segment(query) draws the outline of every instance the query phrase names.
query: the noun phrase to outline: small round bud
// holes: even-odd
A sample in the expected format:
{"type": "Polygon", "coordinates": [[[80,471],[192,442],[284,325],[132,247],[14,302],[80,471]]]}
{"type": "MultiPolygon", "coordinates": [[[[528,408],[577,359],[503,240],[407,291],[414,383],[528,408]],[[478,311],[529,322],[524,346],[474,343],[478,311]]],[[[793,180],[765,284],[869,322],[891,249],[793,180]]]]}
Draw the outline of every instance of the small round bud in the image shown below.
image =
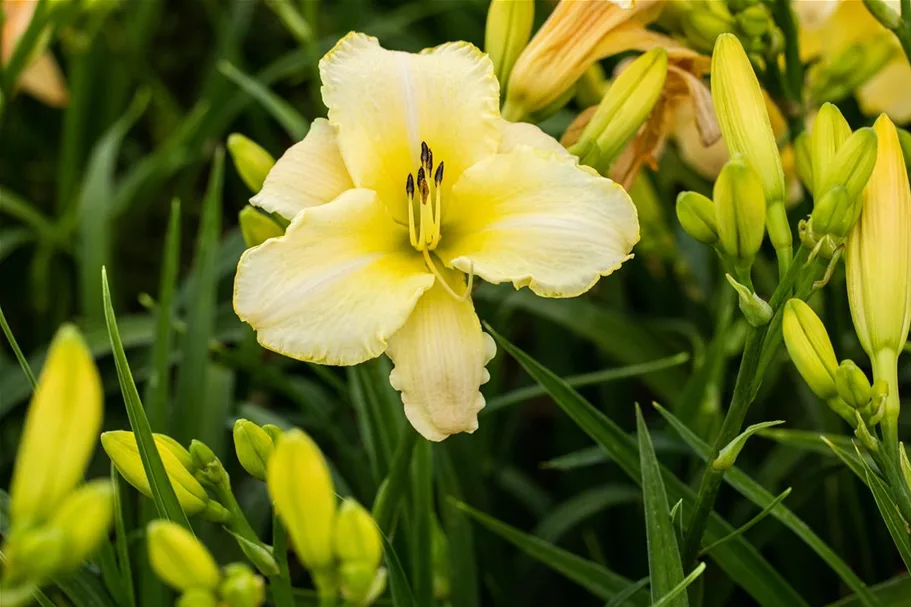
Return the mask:
{"type": "Polygon", "coordinates": [[[676,206],[677,217],[684,231],[697,241],[707,245],[713,245],[719,240],[714,201],[696,192],[686,191],[678,195],[676,206]]]}
{"type": "Polygon", "coordinates": [[[268,174],[277,161],[262,147],[248,138],[241,134],[233,133],[227,138],[227,147],[230,155],[242,180],[251,191],[256,193],[261,190],[268,174]]]}
{"type": "Polygon", "coordinates": [[[233,434],[236,455],[243,468],[252,476],[265,482],[266,476],[267,462],[274,449],[273,440],[265,430],[254,423],[244,419],[240,419],[234,424],[233,434]]]}
{"type": "Polygon", "coordinates": [[[170,586],[178,590],[187,590],[195,588],[214,590],[218,585],[220,578],[218,567],[208,550],[188,531],[178,524],[162,520],[150,522],[147,528],[147,541],[150,564],[157,576],[170,586]]]}
{"type": "Polygon", "coordinates": [[[231,607],[258,607],[265,603],[265,585],[262,577],[255,574],[248,566],[238,563],[233,563],[224,568],[224,578],[219,587],[219,593],[223,600],[231,607]]]}
{"type": "Polygon", "coordinates": [[[838,394],[844,401],[853,407],[859,409],[865,407],[870,401],[873,395],[872,387],[865,373],[851,360],[843,360],[835,372],[835,383],[838,394]]]}

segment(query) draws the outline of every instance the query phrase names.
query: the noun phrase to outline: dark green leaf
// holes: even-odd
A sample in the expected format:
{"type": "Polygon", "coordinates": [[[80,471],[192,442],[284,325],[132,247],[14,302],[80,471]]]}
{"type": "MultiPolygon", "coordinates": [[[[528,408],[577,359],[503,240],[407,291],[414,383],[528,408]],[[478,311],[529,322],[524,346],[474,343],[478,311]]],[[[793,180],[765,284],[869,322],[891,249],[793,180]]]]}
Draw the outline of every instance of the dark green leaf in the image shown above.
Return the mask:
{"type": "Polygon", "coordinates": [[[270,91],[266,85],[246,74],[229,62],[224,60],[218,63],[218,70],[236,84],[259,103],[278,121],[290,136],[296,141],[302,140],[309,130],[309,122],[288,103],[270,91]]]}

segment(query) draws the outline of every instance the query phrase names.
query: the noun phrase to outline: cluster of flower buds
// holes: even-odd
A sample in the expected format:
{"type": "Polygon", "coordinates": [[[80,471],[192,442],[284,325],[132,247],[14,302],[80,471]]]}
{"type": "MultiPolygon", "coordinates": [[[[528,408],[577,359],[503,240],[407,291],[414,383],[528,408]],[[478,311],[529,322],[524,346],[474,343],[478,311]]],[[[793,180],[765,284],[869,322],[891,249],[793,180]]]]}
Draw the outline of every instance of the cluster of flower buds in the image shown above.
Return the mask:
{"type": "Polygon", "coordinates": [[[288,531],[292,545],[300,561],[309,570],[321,597],[335,597],[339,593],[349,604],[370,606],[386,587],[386,571],[381,566],[383,556],[382,541],[376,522],[364,508],[349,498],[338,504],[328,465],[315,442],[300,429],[292,429],[282,434],[267,460],[266,481],[276,512],[288,531]]]}
{"type": "Polygon", "coordinates": [[[836,54],[813,64],[808,69],[807,78],[810,98],[816,103],[841,101],[879,72],[885,66],[901,54],[901,49],[891,40],[888,32],[883,31],[881,34],[857,41],[836,54]]]}
{"type": "Polygon", "coordinates": [[[263,578],[256,574],[246,564],[234,563],[219,569],[214,559],[205,546],[196,539],[193,534],[176,523],[156,519],[147,526],[147,545],[150,564],[158,577],[181,594],[176,603],[176,607],[258,607],[265,603],[265,586],[263,578]]]}
{"type": "Polygon", "coordinates": [[[837,107],[828,103],[822,106],[814,124],[812,134],[804,137],[798,146],[801,150],[799,162],[803,165],[800,171],[808,190],[813,193],[815,202],[813,211],[809,219],[800,223],[799,232],[802,244],[827,259],[831,259],[842,245],[860,216],[862,205],[862,192],[873,171],[877,153],[877,136],[873,128],[862,128],[853,133],[837,107]]]}
{"type": "Polygon", "coordinates": [[[888,384],[881,382],[872,385],[863,371],[852,360],[844,360],[839,364],[828,334],[822,322],[808,304],[798,299],[791,299],[785,304],[782,327],[785,344],[793,363],[812,391],[861,434],[865,434],[882,419],[888,394],[888,384]]]}
{"type": "Polygon", "coordinates": [[[80,484],[95,446],[103,415],[102,386],[94,361],[80,334],[73,326],[63,326],[53,340],[28,411],[11,481],[9,509],[9,528],[2,547],[5,563],[0,584],[4,607],[30,603],[33,591],[50,578],[73,571],[98,548],[108,535],[113,516],[114,500],[113,489],[109,481],[101,480],[80,484]]]}
{"type": "Polygon", "coordinates": [[[784,36],[775,21],[768,6],[760,0],[693,0],[685,4],[684,12],[680,18],[680,26],[687,41],[692,48],[706,53],[711,52],[718,36],[727,33],[736,35],[755,64],[763,67],[767,60],[778,55],[783,48],[784,36]]]}

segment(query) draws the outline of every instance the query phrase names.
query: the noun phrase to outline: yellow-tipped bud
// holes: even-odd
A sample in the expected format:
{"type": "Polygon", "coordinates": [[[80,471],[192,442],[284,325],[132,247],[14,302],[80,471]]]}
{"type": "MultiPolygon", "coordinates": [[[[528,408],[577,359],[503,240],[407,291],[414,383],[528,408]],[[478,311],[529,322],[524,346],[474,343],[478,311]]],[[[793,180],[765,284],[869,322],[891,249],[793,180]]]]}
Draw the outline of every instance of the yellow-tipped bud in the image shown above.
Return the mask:
{"type": "Polygon", "coordinates": [[[272,439],[264,429],[246,419],[238,419],[235,423],[233,430],[234,444],[237,457],[241,465],[250,475],[259,480],[265,481],[268,461],[274,451],[274,444],[272,439]]]}
{"type": "Polygon", "coordinates": [[[102,542],[107,538],[114,514],[114,499],[113,488],[108,480],[95,480],[71,493],[62,503],[49,524],[63,533],[66,539],[66,548],[59,566],[61,571],[73,570],[95,552],[102,542]]]}
{"type": "Polygon", "coordinates": [[[825,327],[812,309],[804,302],[798,299],[791,299],[785,304],[782,328],[785,344],[791,358],[801,375],[815,394],[826,401],[838,395],[834,378],[838,363],[825,327]]]}
{"type": "Polygon", "coordinates": [[[494,66],[494,72],[504,93],[512,69],[522,51],[527,45],[531,35],[534,19],[534,0],[492,0],[488,11],[485,35],[485,52],[489,55],[494,66]]]}
{"type": "Polygon", "coordinates": [[[860,219],[849,236],[847,255],[848,293],[854,322],[860,342],[872,360],[880,350],[889,350],[897,355],[906,341],[911,321],[911,190],[895,127],[889,118],[883,115],[876,122],[874,128],[879,141],[875,167],[863,193],[863,206],[860,219]]]}
{"type": "Polygon", "coordinates": [[[570,152],[579,156],[583,163],[605,173],[610,166],[647,118],[661,94],[667,74],[668,59],[666,49],[655,48],[642,55],[627,66],[615,79],[577,142],[570,148],[570,152]]]}
{"type": "Polygon", "coordinates": [[[231,607],[259,607],[265,603],[265,585],[262,577],[256,574],[246,565],[239,563],[233,563],[224,568],[224,578],[219,587],[219,593],[224,602],[231,607]]]}
{"type": "Polygon", "coordinates": [[[272,217],[252,206],[246,205],[239,213],[239,223],[242,235],[247,248],[251,248],[259,245],[269,239],[279,237],[284,234],[284,230],[272,217]]]}
{"type": "Polygon", "coordinates": [[[814,180],[812,189],[820,196],[824,195],[826,191],[821,182],[830,168],[837,151],[851,134],[851,129],[838,108],[830,103],[825,103],[820,109],[814,122],[810,142],[810,150],[814,180]]]}
{"type": "Polygon", "coordinates": [[[713,193],[719,240],[719,249],[732,260],[736,268],[742,272],[748,272],[753,260],[761,245],[765,232],[766,206],[762,191],[762,185],[758,175],[741,157],[735,157],[724,166],[716,181],[713,193]]]}
{"type": "Polygon", "coordinates": [[[162,520],[150,522],[147,528],[147,538],[149,561],[153,570],[160,579],[176,590],[183,591],[195,588],[213,590],[218,586],[221,577],[216,562],[206,548],[188,531],[178,524],[162,520]]]}
{"type": "Polygon", "coordinates": [[[257,193],[261,190],[267,175],[276,162],[273,156],[259,145],[243,135],[235,133],[229,136],[227,140],[227,147],[238,173],[245,184],[252,192],[257,193]]]}
{"type": "Polygon", "coordinates": [[[859,409],[865,407],[873,397],[873,391],[869,380],[864,372],[852,360],[843,360],[835,371],[835,383],[838,394],[844,401],[853,407],[859,409]]]}
{"type": "Polygon", "coordinates": [[[294,548],[300,560],[311,572],[324,570],[334,562],[333,533],[335,525],[336,501],[332,479],[326,462],[318,447],[310,437],[297,428],[284,433],[267,464],[267,486],[278,514],[288,531],[294,548]]]}
{"type": "MultiPolygon", "coordinates": [[[[227,520],[229,515],[225,509],[209,498],[205,490],[190,470],[181,463],[181,459],[171,451],[172,443],[168,441],[162,441],[156,437],[156,445],[166,472],[182,508],[188,516],[201,515],[210,520],[227,520]]],[[[134,434],[126,431],[114,431],[101,434],[102,446],[116,468],[126,481],[147,497],[151,498],[152,492],[142,463],[134,434]]]]}
{"type": "Polygon", "coordinates": [[[101,381],[92,356],[77,329],[65,324],[58,331],[51,345],[27,414],[10,486],[10,507],[11,531],[47,520],[64,498],[82,480],[86,466],[94,448],[101,425],[103,410],[101,381]]]}
{"type": "Polygon", "coordinates": [[[792,238],[784,206],[787,197],[781,160],[760,86],[748,58],[736,36],[723,33],[716,41],[711,66],[711,90],[719,125],[730,157],[741,154],[760,178],[768,207],[767,218],[769,236],[776,250],[788,250],[792,245],[792,238]]]}
{"type": "Polygon", "coordinates": [[[713,245],[719,240],[714,201],[696,192],[686,191],[677,196],[676,211],[678,219],[685,232],[699,242],[708,245],[713,245]]]}

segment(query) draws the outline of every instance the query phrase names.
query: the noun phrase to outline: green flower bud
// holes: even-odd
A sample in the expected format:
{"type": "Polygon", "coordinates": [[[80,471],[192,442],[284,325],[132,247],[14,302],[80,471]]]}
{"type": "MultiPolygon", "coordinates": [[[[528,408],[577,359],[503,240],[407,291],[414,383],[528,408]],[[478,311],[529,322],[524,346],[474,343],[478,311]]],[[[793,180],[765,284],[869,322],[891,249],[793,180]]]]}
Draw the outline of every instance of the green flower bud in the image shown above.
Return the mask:
{"type": "Polygon", "coordinates": [[[378,568],[382,560],[383,552],[382,543],[379,530],[376,523],[368,511],[352,499],[344,499],[340,505],[335,524],[335,551],[338,558],[343,562],[361,562],[365,563],[374,569],[378,568]]]}
{"type": "MultiPolygon", "coordinates": [[[[188,516],[204,514],[208,520],[227,520],[229,514],[220,505],[211,500],[203,487],[170,449],[170,443],[162,443],[156,440],[156,445],[166,472],[181,505],[188,516]]],[[[122,477],[145,496],[151,498],[151,489],[139,453],[134,433],[125,431],[114,431],[101,434],[101,444],[122,477]]]]}
{"type": "Polygon", "coordinates": [[[813,190],[817,196],[822,196],[828,189],[823,185],[824,177],[829,170],[837,152],[851,134],[851,129],[838,108],[830,103],[825,103],[820,109],[814,122],[810,142],[810,151],[812,163],[812,172],[814,176],[813,190]]]}
{"type": "Polygon", "coordinates": [[[27,413],[10,485],[10,505],[11,533],[20,528],[27,528],[47,520],[70,491],[82,480],[86,466],[95,446],[103,415],[102,390],[100,378],[92,356],[77,329],[70,325],[64,325],[58,331],[50,347],[27,413]]]}
{"type": "Polygon", "coordinates": [[[577,142],[570,148],[570,152],[580,157],[582,163],[592,167],[602,173],[606,171],[645,121],[662,92],[667,73],[668,58],[664,48],[655,48],[637,58],[619,74],[609,89],[577,142]]]}
{"type": "Polygon", "coordinates": [[[308,435],[296,428],[284,433],[267,464],[267,486],[277,512],[289,533],[294,548],[300,560],[311,572],[325,570],[334,563],[333,532],[335,527],[336,501],[332,479],[327,465],[318,447],[308,435]]]}
{"type": "Polygon", "coordinates": [[[876,162],[877,152],[877,137],[875,131],[869,127],[865,127],[851,134],[839,148],[831,163],[824,171],[823,177],[820,183],[822,187],[818,191],[824,194],[830,188],[836,185],[841,185],[846,189],[849,199],[853,200],[859,197],[872,173],[876,162]]]}
{"type": "Polygon", "coordinates": [[[178,441],[167,435],[158,433],[153,433],[153,437],[159,450],[166,449],[190,472],[194,472],[196,467],[188,450],[181,445],[178,441]]]}
{"type": "Polygon", "coordinates": [[[227,140],[227,147],[236,168],[242,180],[251,191],[255,193],[259,192],[262,188],[267,175],[276,162],[273,156],[256,143],[243,135],[235,133],[230,135],[227,140]]]}
{"type": "Polygon", "coordinates": [[[749,288],[736,281],[730,274],[725,274],[728,281],[738,294],[739,302],[739,306],[749,324],[754,327],[759,327],[768,324],[773,316],[773,312],[770,305],[749,288]]]}
{"type": "Polygon", "coordinates": [[[196,477],[202,482],[214,488],[225,488],[230,486],[230,481],[227,473],[219,459],[209,447],[200,441],[194,439],[191,443],[189,450],[195,466],[197,470],[196,477]]]}
{"type": "Polygon", "coordinates": [[[771,14],[767,7],[761,4],[757,4],[747,8],[736,15],[737,24],[742,32],[749,37],[758,37],[762,36],[771,29],[774,24],[771,14]]]}
{"type": "Polygon", "coordinates": [[[677,198],[676,209],[678,219],[684,231],[697,241],[707,245],[714,245],[718,240],[718,230],[716,218],[715,205],[713,201],[705,196],[695,192],[686,191],[680,193],[677,198]]]}
{"type": "Polygon", "coordinates": [[[494,67],[494,72],[501,85],[501,95],[505,97],[505,91],[513,66],[530,39],[534,20],[534,0],[492,0],[488,10],[485,34],[485,52],[489,55],[494,67]]]}
{"type": "Polygon", "coordinates": [[[792,237],[784,206],[786,191],[781,160],[762,92],[749,60],[736,36],[724,33],[716,40],[711,67],[711,89],[717,117],[727,149],[732,158],[741,153],[748,164],[759,176],[768,210],[766,215],[770,240],[777,251],[789,251],[792,246],[792,237]]]}
{"type": "Polygon", "coordinates": [[[255,574],[248,566],[238,563],[234,563],[225,567],[224,572],[225,576],[219,587],[219,593],[223,600],[231,607],[258,607],[265,603],[265,585],[262,577],[255,574]]]}
{"type": "Polygon", "coordinates": [[[273,445],[277,444],[283,434],[283,430],[277,426],[273,424],[266,424],[261,427],[270,437],[272,439],[273,445]]]}
{"type": "Polygon", "coordinates": [[[218,600],[215,594],[211,590],[200,588],[190,589],[183,593],[175,603],[175,607],[218,607],[218,600]]]}
{"type": "Polygon", "coordinates": [[[730,258],[739,271],[748,271],[761,245],[764,236],[766,207],[761,181],[755,171],[741,158],[734,158],[724,165],[716,181],[713,193],[715,202],[719,239],[719,249],[730,258]]]}
{"type": "Polygon", "coordinates": [[[274,449],[273,440],[265,430],[254,423],[244,419],[239,419],[235,422],[233,433],[235,449],[238,460],[247,473],[259,480],[266,481],[266,475],[267,463],[274,449]]]}
{"type": "Polygon", "coordinates": [[[26,580],[30,583],[40,585],[57,571],[66,558],[66,537],[61,529],[48,525],[27,530],[10,537],[4,548],[6,561],[4,580],[12,584],[26,580]]]}
{"type": "Polygon", "coordinates": [[[160,579],[173,588],[180,591],[198,588],[202,589],[215,590],[220,580],[219,570],[213,558],[206,548],[187,530],[178,524],[162,520],[150,522],[147,528],[147,538],[149,561],[152,568],[160,579]]]}
{"type": "Polygon", "coordinates": [[[826,401],[837,395],[834,377],[838,365],[836,357],[824,325],[810,307],[804,302],[798,299],[791,299],[785,304],[782,325],[783,336],[788,353],[801,375],[815,394],[826,401]]]}
{"type": "Polygon", "coordinates": [[[66,548],[58,568],[63,571],[73,570],[92,555],[107,537],[112,523],[114,511],[114,499],[113,488],[109,480],[97,480],[89,483],[71,493],[62,503],[50,522],[50,526],[60,530],[64,534],[66,541],[66,548]]]}
{"type": "Polygon", "coordinates": [[[279,237],[284,234],[283,228],[269,215],[252,206],[248,205],[239,212],[239,222],[242,234],[247,248],[251,248],[259,245],[269,239],[279,237]]]}
{"type": "Polygon", "coordinates": [[[843,360],[836,370],[834,378],[837,391],[840,398],[853,407],[859,409],[864,407],[872,400],[873,392],[870,382],[864,372],[851,360],[843,360]]]}
{"type": "Polygon", "coordinates": [[[708,10],[693,9],[684,14],[681,24],[684,34],[693,48],[707,53],[711,51],[718,36],[726,32],[733,31],[734,21],[732,17],[718,14],[708,10]]]}

